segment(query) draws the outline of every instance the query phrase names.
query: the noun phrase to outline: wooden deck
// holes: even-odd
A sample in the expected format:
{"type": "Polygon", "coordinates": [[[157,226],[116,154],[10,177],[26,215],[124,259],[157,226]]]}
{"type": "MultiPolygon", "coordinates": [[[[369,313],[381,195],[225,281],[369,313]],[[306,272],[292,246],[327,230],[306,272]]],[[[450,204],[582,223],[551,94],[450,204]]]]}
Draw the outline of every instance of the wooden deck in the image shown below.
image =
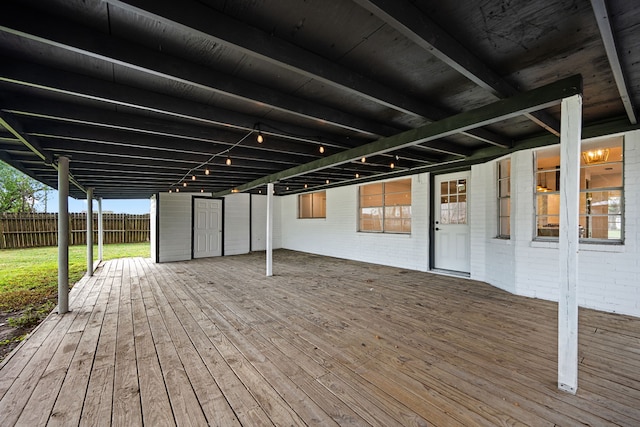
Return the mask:
{"type": "Polygon", "coordinates": [[[557,309],[554,303],[513,296],[480,282],[285,251],[274,252],[274,277],[264,277],[264,253],[155,265],[148,259],[124,259],[103,263],[93,278],[85,278],[73,288],[70,299],[71,312],[63,316],[53,314],[0,366],[0,426],[85,425],[161,426],[166,425],[305,425],[452,426],[489,425],[570,426],[578,424],[640,426],[640,319],[588,310],[580,310],[579,389],[575,396],[556,390],[557,309]]]}

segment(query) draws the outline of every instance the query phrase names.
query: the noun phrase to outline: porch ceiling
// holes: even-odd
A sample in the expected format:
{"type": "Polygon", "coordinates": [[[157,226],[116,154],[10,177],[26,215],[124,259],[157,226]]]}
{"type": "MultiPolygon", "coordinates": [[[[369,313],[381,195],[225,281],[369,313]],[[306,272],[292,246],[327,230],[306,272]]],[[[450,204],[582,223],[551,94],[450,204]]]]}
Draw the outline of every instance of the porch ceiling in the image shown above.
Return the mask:
{"type": "Polygon", "coordinates": [[[142,198],[172,189],[225,193],[236,187],[251,191],[276,177],[278,194],[347,183],[481,161],[525,147],[556,143],[560,109],[553,106],[451,133],[381,151],[372,142],[397,138],[404,132],[465,113],[578,74],[582,74],[585,136],[637,128],[635,107],[640,100],[640,52],[640,11],[630,2],[597,0],[485,1],[327,0],[266,2],[206,0],[173,2],[166,0],[5,1],[0,16],[0,158],[48,185],[57,187],[56,157],[70,155],[71,195],[84,198],[83,188],[93,187],[96,198],[142,198]],[[347,155],[356,152],[368,154],[364,163],[347,155]],[[256,141],[258,130],[265,136],[263,144],[256,141]]]}

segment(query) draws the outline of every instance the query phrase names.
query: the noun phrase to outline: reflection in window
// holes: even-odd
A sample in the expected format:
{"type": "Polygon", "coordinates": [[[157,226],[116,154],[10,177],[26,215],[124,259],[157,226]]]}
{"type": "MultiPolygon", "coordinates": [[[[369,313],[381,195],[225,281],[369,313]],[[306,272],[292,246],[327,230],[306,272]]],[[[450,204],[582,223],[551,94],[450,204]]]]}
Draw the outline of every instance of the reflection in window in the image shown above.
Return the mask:
{"type": "Polygon", "coordinates": [[[298,208],[299,206],[298,218],[304,219],[305,218],[326,218],[326,191],[321,191],[307,194],[302,194],[298,196],[298,208]]]}
{"type": "MultiPolygon", "coordinates": [[[[581,144],[583,153],[581,160],[580,177],[579,233],[581,239],[596,241],[623,241],[623,149],[622,138],[605,139],[581,144]]],[[[559,234],[559,213],[561,180],[559,167],[560,161],[560,147],[553,148],[541,150],[536,153],[536,237],[541,238],[557,238],[559,234]]]]}
{"type": "Polygon", "coordinates": [[[411,178],[388,182],[368,184],[360,187],[359,214],[359,231],[374,232],[397,233],[411,233],[411,178]]]}
{"type": "Polygon", "coordinates": [[[466,179],[458,179],[454,180],[441,182],[440,187],[440,224],[467,224],[467,206],[466,179]]]}

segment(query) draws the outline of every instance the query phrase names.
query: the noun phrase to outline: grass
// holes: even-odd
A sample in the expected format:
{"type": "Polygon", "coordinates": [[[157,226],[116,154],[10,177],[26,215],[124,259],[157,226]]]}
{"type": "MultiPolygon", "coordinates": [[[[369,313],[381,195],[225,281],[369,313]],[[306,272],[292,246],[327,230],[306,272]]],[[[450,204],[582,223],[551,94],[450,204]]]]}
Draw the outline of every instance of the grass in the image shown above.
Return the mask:
{"type": "MultiPolygon", "coordinates": [[[[0,250],[0,310],[7,312],[26,310],[40,311],[42,306],[57,298],[57,267],[58,251],[57,247],[0,250]]],[[[150,243],[135,243],[133,244],[112,244],[104,246],[103,256],[104,260],[126,257],[150,257],[150,243]]],[[[73,284],[81,278],[86,270],[86,246],[70,246],[69,251],[69,283],[73,284]]],[[[97,247],[94,247],[94,255],[97,255],[97,247]]]]}

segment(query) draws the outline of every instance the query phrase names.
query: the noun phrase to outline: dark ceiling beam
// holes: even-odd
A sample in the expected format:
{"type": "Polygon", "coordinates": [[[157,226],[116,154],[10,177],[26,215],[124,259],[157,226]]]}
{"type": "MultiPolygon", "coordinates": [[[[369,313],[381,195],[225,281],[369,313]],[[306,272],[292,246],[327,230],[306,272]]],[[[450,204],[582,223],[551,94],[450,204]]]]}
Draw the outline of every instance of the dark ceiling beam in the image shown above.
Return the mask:
{"type": "Polygon", "coordinates": [[[0,31],[111,63],[166,79],[170,81],[185,84],[253,104],[260,103],[275,110],[311,120],[322,120],[326,125],[341,127],[352,131],[366,134],[370,137],[387,136],[397,133],[401,130],[348,114],[344,112],[283,93],[212,69],[199,66],[103,33],[93,31],[61,18],[41,14],[35,11],[8,5],[0,16],[0,31]]]}
{"type": "MultiPolygon", "coordinates": [[[[58,166],[53,160],[53,156],[42,147],[38,139],[25,133],[19,121],[7,113],[0,111],[0,125],[12,134],[34,154],[40,158],[45,164],[50,165],[58,172],[58,166]]],[[[74,178],[72,174],[68,174],[69,181],[82,192],[86,192],[85,188],[74,178]]]]}
{"type": "MultiPolygon", "coordinates": [[[[477,109],[464,112],[449,118],[414,129],[355,148],[283,171],[266,176],[225,192],[216,193],[216,196],[221,196],[233,190],[238,191],[244,191],[262,185],[320,170],[356,160],[362,157],[394,150],[400,148],[455,134],[464,130],[487,125],[552,106],[557,104],[564,98],[582,93],[582,76],[576,75],[553,83],[477,109]]],[[[465,160],[455,159],[456,162],[465,160]]]]}
{"type": "Polygon", "coordinates": [[[14,136],[19,141],[47,164],[53,164],[53,157],[41,147],[40,143],[36,137],[30,136],[25,133],[20,122],[6,112],[0,111],[0,125],[14,136]]]}
{"type": "MultiPolygon", "coordinates": [[[[375,15],[390,26],[449,66],[457,71],[476,84],[500,98],[515,96],[519,91],[503,78],[491,69],[475,55],[452,37],[411,3],[405,1],[391,0],[353,0],[366,10],[375,15]]],[[[525,115],[536,123],[555,135],[559,135],[559,123],[555,118],[544,112],[535,112],[525,115]]],[[[506,145],[495,143],[495,145],[506,147],[506,145]]]]}
{"type": "Polygon", "coordinates": [[[316,150],[313,154],[308,153],[276,152],[258,149],[254,146],[213,144],[187,140],[179,140],[160,137],[154,137],[147,135],[127,135],[116,131],[106,130],[98,132],[85,128],[64,129],[59,129],[40,130],[28,133],[42,140],[65,140],[71,146],[77,142],[85,142],[103,146],[119,147],[122,154],[128,155],[132,153],[140,153],[142,149],[154,152],[163,157],[171,157],[175,155],[188,154],[198,155],[213,158],[224,159],[229,156],[255,160],[257,162],[264,162],[288,164],[311,160],[320,157],[316,150]]]}
{"type": "MultiPolygon", "coordinates": [[[[179,3],[168,0],[106,0],[110,4],[156,21],[160,21],[170,26],[186,26],[218,43],[231,47],[251,57],[257,58],[331,86],[409,115],[435,120],[446,118],[449,114],[424,102],[397,91],[329,60],[268,33],[231,18],[199,2],[184,0],[179,3]]],[[[475,138],[477,133],[480,140],[490,140],[499,146],[510,143],[505,138],[485,130],[473,131],[467,134],[475,138]]]]}
{"type": "MultiPolygon", "coordinates": [[[[1,109],[16,115],[42,119],[69,124],[84,125],[95,127],[142,133],[151,135],[164,136],[214,143],[223,143],[234,144],[246,134],[241,130],[229,130],[211,126],[204,123],[198,124],[189,124],[141,115],[137,116],[91,107],[53,101],[43,98],[35,98],[27,99],[23,97],[9,96],[5,94],[0,105],[5,106],[1,109]]],[[[285,151],[296,151],[309,146],[315,152],[320,145],[342,149],[349,148],[371,140],[353,139],[338,142],[327,139],[334,135],[325,134],[310,135],[308,130],[304,137],[297,138],[294,134],[284,141],[266,127],[262,132],[266,137],[273,136],[265,146],[274,147],[273,140],[279,143],[274,146],[285,151]]]]}
{"type": "Polygon", "coordinates": [[[70,73],[39,65],[6,58],[0,58],[0,82],[71,96],[90,101],[98,101],[113,106],[129,107],[139,111],[161,114],[176,119],[185,119],[196,123],[247,132],[256,132],[255,125],[261,123],[262,134],[275,136],[280,138],[307,142],[320,145],[324,141],[350,141],[349,137],[317,130],[315,136],[309,137],[309,129],[239,113],[195,102],[89,77],[80,74],[70,73]]]}
{"type": "MultiPolygon", "coordinates": [[[[203,125],[189,125],[182,123],[142,116],[133,116],[111,111],[51,101],[44,99],[29,99],[5,96],[0,104],[7,106],[2,110],[23,118],[36,132],[49,133],[56,129],[67,129],[69,135],[76,126],[84,126],[111,131],[124,131],[164,138],[167,137],[204,143],[234,145],[245,135],[239,132],[210,127],[203,125]],[[41,119],[36,122],[32,119],[41,119]]],[[[319,146],[323,146],[328,154],[335,151],[353,147],[369,141],[355,140],[349,141],[349,145],[318,139],[315,145],[295,140],[285,140],[275,137],[267,137],[264,144],[257,144],[252,136],[241,145],[250,145],[258,151],[290,153],[298,153],[309,156],[319,155],[319,146]]],[[[404,150],[400,155],[408,160],[420,162],[436,162],[439,156],[434,156],[433,152],[464,155],[468,152],[447,141],[442,140],[427,152],[418,149],[404,150]]]]}
{"type": "Polygon", "coordinates": [[[637,124],[637,116],[635,110],[628,88],[624,71],[621,64],[613,32],[611,27],[611,23],[607,6],[605,0],[590,0],[606,52],[609,62],[621,99],[630,122],[633,124],[637,124]]]}

